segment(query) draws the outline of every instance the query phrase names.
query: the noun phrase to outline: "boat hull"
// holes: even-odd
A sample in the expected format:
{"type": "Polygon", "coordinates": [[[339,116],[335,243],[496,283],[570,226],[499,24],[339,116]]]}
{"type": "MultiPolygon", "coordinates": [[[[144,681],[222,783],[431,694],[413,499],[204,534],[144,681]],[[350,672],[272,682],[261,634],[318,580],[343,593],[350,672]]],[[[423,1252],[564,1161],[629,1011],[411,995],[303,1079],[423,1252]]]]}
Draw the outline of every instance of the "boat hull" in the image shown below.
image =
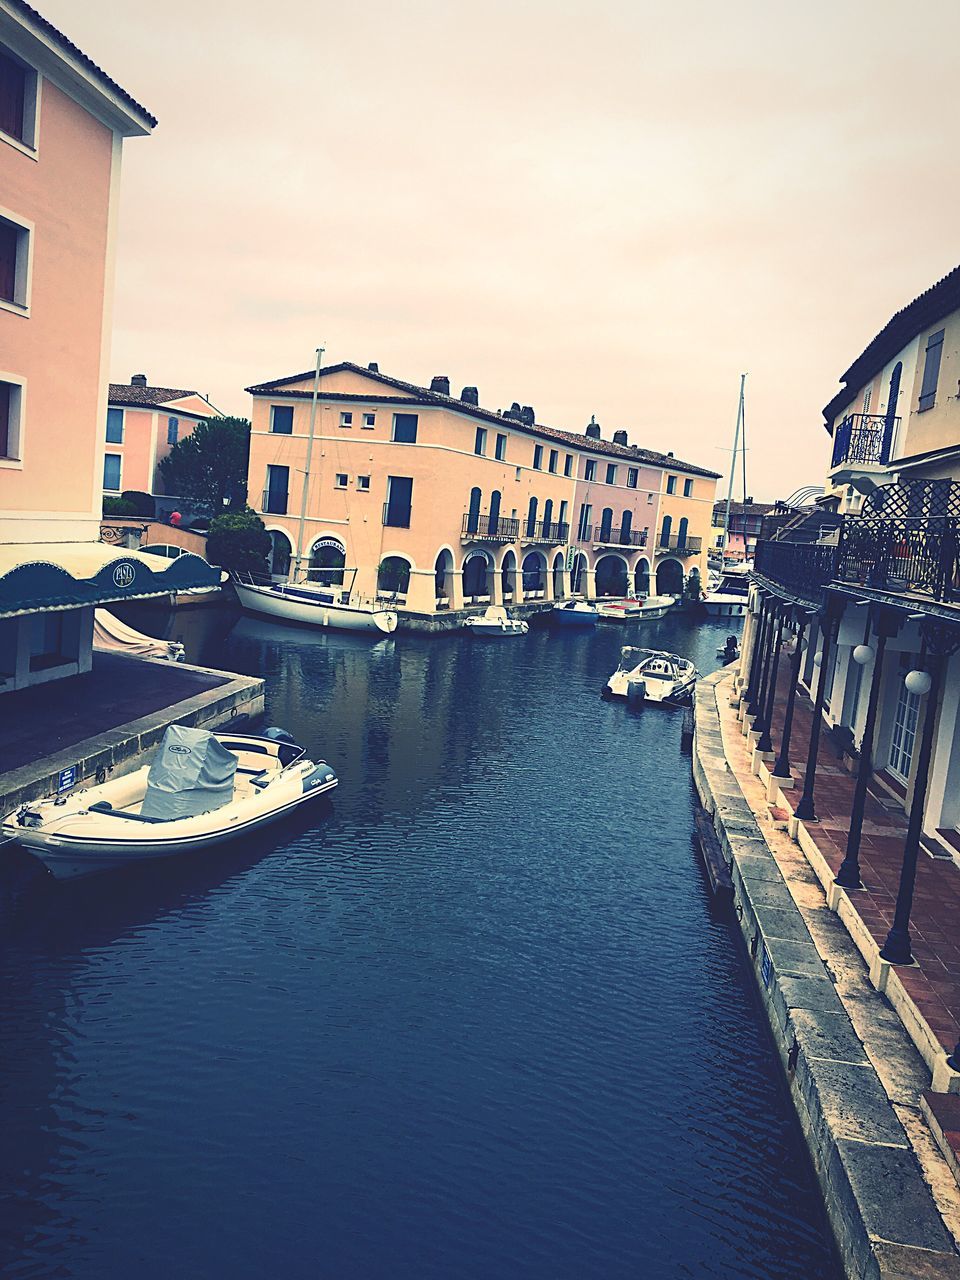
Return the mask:
{"type": "Polygon", "coordinates": [[[558,609],[550,612],[550,620],[553,625],[564,627],[579,628],[583,629],[596,627],[599,615],[594,611],[583,611],[558,609]]]}
{"type": "Polygon", "coordinates": [[[269,588],[235,582],[234,587],[241,604],[245,610],[279,621],[314,627],[375,633],[379,635],[392,634],[397,628],[397,614],[389,610],[370,610],[284,595],[269,588]]]}
{"type": "Polygon", "coordinates": [[[722,597],[712,598],[708,596],[701,601],[704,610],[708,616],[742,616],[746,613],[748,605],[746,599],[733,597],[722,597]]]}

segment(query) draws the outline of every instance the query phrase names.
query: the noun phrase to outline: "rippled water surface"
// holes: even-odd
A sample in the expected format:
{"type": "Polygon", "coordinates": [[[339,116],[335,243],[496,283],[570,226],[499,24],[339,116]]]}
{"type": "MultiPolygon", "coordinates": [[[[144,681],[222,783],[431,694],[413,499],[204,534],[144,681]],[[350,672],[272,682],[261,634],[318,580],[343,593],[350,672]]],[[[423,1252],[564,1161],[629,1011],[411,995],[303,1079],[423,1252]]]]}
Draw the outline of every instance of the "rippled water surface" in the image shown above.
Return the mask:
{"type": "MultiPolygon", "coordinates": [[[[245,619],[205,659],[268,678],[268,720],[283,725],[336,765],[342,781],[332,805],[230,850],[85,882],[57,886],[27,874],[16,856],[4,872],[0,1180],[0,1269],[6,1275],[158,1280],[174,1276],[482,1280],[648,1277],[838,1277],[814,1183],[732,928],[712,911],[691,843],[692,790],[676,711],[602,703],[597,695],[625,637],[616,627],[585,635],[537,630],[517,641],[403,637],[372,645],[349,636],[316,636],[245,619]]],[[[643,625],[643,641],[679,648],[709,670],[728,626],[670,618],[643,625]]]]}

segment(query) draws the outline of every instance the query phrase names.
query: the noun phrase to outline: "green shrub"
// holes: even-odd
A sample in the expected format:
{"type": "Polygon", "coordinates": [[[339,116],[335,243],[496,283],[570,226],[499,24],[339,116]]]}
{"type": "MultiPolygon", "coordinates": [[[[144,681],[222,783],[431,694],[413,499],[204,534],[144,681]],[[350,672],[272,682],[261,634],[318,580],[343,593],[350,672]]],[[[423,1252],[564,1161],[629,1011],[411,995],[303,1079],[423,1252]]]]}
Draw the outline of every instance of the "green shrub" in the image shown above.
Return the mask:
{"type": "Polygon", "coordinates": [[[268,557],[272,548],[271,539],[259,517],[250,508],[228,512],[214,518],[210,523],[206,547],[206,559],[212,564],[218,565],[229,571],[236,570],[255,573],[267,573],[268,557]]]}
{"type": "Polygon", "coordinates": [[[155,500],[151,494],[141,491],[123,491],[120,499],[133,505],[132,513],[143,517],[152,519],[155,515],[155,500]]]}
{"type": "Polygon", "coordinates": [[[136,506],[125,497],[116,497],[108,496],[103,499],[103,517],[117,517],[132,516],[137,514],[136,506]]]}

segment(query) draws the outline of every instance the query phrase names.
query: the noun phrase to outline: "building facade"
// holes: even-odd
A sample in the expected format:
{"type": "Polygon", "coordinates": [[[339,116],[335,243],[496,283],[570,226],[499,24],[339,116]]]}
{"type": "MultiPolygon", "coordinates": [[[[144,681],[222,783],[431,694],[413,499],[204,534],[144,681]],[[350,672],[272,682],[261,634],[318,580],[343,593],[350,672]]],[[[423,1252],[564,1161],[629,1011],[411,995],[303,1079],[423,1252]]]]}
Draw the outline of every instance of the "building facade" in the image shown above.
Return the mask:
{"type": "Polygon", "coordinates": [[[753,560],[757,543],[762,531],[764,519],[781,508],[781,504],[756,503],[748,499],[742,502],[731,501],[728,514],[726,501],[717,502],[714,507],[711,534],[711,550],[717,559],[722,555],[727,563],[742,563],[753,560]]]}
{"type": "MultiPolygon", "coordinates": [[[[126,138],[148,135],[157,121],[65,36],[21,0],[0,0],[0,693],[90,670],[94,605],[112,600],[168,592],[158,561],[99,543],[107,404],[107,387],[121,147],[126,138]]],[[[211,582],[210,568],[194,557],[174,570],[179,584],[211,582]]]]}
{"type": "Polygon", "coordinates": [[[532,408],[516,404],[498,413],[480,407],[476,387],[451,397],[448,378],[436,377],[427,388],[382,375],[377,367],[342,363],[321,371],[314,405],[314,372],[248,387],[253,399],[248,490],[274,541],[272,574],[279,579],[293,574],[344,587],[360,597],[391,596],[403,608],[426,614],[487,602],[515,604],[581,594],[589,597],[658,589],[680,592],[691,572],[703,574],[717,474],[629,444],[624,431],[605,441],[595,421],[581,435],[538,425],[532,408]],[[314,444],[309,445],[311,415],[314,420],[314,444]]]}
{"type": "Polygon", "coordinates": [[[169,453],[174,444],[190,435],[198,423],[220,415],[215,407],[200,393],[191,390],[149,386],[145,374],[135,374],[129,384],[109,384],[102,474],[103,496],[116,495],[127,489],[159,495],[165,492],[158,465],[169,453]]]}

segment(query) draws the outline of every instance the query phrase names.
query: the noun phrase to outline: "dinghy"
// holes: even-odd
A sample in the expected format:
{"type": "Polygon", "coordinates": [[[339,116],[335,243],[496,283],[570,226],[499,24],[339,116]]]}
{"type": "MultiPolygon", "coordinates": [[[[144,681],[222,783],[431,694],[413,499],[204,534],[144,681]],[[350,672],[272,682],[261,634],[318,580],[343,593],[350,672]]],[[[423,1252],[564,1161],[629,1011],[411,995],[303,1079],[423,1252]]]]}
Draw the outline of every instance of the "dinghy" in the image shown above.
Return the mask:
{"type": "Polygon", "coordinates": [[[185,853],[193,853],[251,831],[334,789],[338,783],[337,774],[324,762],[315,762],[281,729],[268,729],[261,735],[215,733],[173,725],[168,727],[151,764],[120,778],[66,795],[26,804],[3,821],[2,836],[16,840],[47,867],[56,879],[69,879],[185,853]]]}
{"type": "Polygon", "coordinates": [[[678,655],[660,651],[626,646],[621,649],[621,660],[618,668],[609,679],[604,689],[604,694],[626,698],[632,702],[678,703],[686,700],[690,695],[699,673],[691,661],[678,655]]]}
{"type": "Polygon", "coordinates": [[[482,615],[467,618],[464,623],[465,629],[476,638],[495,638],[526,635],[529,629],[525,621],[511,618],[502,606],[489,606],[482,615]]]}
{"type": "Polygon", "coordinates": [[[584,601],[569,601],[555,605],[549,614],[551,622],[559,626],[572,627],[595,627],[599,617],[598,611],[584,601]]]}

